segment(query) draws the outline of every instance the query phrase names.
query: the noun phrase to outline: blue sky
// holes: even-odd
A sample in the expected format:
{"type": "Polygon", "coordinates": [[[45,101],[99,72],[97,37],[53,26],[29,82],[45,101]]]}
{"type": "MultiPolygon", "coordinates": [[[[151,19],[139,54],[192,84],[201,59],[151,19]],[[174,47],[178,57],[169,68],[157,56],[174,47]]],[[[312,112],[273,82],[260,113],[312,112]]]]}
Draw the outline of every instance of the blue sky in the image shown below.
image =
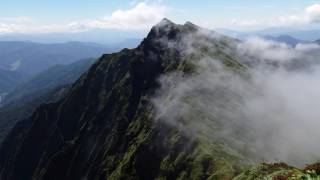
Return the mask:
{"type": "Polygon", "coordinates": [[[225,0],[199,0],[195,1],[181,0],[149,0],[145,1],[131,0],[0,0],[0,33],[21,32],[33,32],[38,30],[43,32],[66,31],[80,31],[97,28],[128,30],[145,30],[161,18],[166,17],[176,22],[181,23],[185,21],[191,21],[202,26],[210,28],[256,29],[277,26],[308,26],[320,23],[320,4],[320,0],[225,0]],[[307,13],[307,8],[313,6],[313,9],[307,13]]]}

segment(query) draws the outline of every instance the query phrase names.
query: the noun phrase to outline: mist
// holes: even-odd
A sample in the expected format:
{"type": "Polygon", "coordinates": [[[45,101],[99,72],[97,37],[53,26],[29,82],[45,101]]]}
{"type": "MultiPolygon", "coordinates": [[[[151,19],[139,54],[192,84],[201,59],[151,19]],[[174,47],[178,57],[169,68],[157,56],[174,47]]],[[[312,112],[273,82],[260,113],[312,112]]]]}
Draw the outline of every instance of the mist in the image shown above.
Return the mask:
{"type": "Polygon", "coordinates": [[[186,57],[185,61],[189,61],[196,66],[195,72],[190,74],[178,71],[161,76],[159,80],[161,87],[153,98],[153,102],[156,110],[156,118],[183,131],[189,136],[194,138],[203,137],[213,141],[222,141],[246,156],[260,162],[274,162],[283,161],[293,165],[300,166],[320,160],[320,144],[316,142],[320,139],[320,109],[320,67],[318,63],[320,46],[313,44],[298,44],[295,48],[287,45],[254,37],[242,42],[235,42],[228,46],[221,48],[224,53],[232,53],[233,57],[244,65],[239,68],[231,68],[224,65],[224,60],[216,56],[205,55],[200,50],[199,44],[203,44],[212,52],[220,51],[214,42],[226,41],[226,37],[204,31],[200,31],[194,34],[184,37],[179,44],[174,45],[166,39],[160,43],[178,49],[186,57]],[[198,57],[192,59],[186,58],[191,55],[198,57]]]}

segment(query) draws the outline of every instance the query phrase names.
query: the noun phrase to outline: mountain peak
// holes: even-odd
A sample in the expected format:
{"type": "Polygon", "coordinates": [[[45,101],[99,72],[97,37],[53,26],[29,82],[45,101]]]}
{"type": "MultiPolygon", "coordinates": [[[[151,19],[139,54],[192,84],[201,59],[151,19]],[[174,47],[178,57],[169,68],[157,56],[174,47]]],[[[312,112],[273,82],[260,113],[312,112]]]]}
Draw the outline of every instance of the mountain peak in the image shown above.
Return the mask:
{"type": "Polygon", "coordinates": [[[166,18],[164,18],[158,23],[163,24],[176,24],[174,23],[170,20],[166,18]]]}
{"type": "Polygon", "coordinates": [[[170,20],[166,18],[165,18],[163,19],[159,22],[159,23],[154,26],[154,27],[159,28],[164,28],[168,30],[169,28],[180,29],[192,30],[196,30],[200,29],[200,27],[196,25],[189,21],[185,22],[184,25],[177,24],[170,20]]]}
{"type": "Polygon", "coordinates": [[[158,29],[162,28],[167,27],[173,27],[178,25],[174,23],[173,22],[166,18],[165,18],[163,19],[153,27],[156,28],[160,28],[158,29]]]}
{"type": "Polygon", "coordinates": [[[199,30],[200,28],[200,27],[196,25],[189,21],[188,21],[184,24],[184,28],[185,27],[191,30],[199,30]]]}
{"type": "MultiPolygon", "coordinates": [[[[177,24],[165,18],[164,19],[154,26],[153,27],[147,36],[142,42],[139,47],[148,47],[148,50],[149,48],[154,46],[161,47],[162,49],[162,45],[167,45],[167,42],[173,42],[178,44],[180,43],[184,43],[185,38],[183,37],[188,37],[191,35],[194,39],[195,37],[198,39],[200,38],[206,41],[210,41],[210,43],[214,43],[214,42],[218,43],[221,41],[226,41],[226,40],[234,42],[238,42],[236,39],[230,38],[226,36],[221,35],[215,32],[208,29],[203,28],[194,24],[193,23],[188,21],[183,24],[177,24]]],[[[197,41],[196,39],[195,42],[197,41]]]]}
{"type": "Polygon", "coordinates": [[[178,34],[183,33],[188,33],[195,32],[200,29],[202,29],[200,27],[190,22],[186,22],[184,25],[178,24],[175,23],[166,18],[164,18],[157,24],[152,28],[147,38],[150,39],[155,39],[159,38],[164,37],[171,39],[175,38],[178,34]]]}
{"type": "Polygon", "coordinates": [[[168,37],[169,39],[174,38],[176,34],[181,31],[181,25],[176,24],[166,18],[165,18],[159,22],[159,23],[154,26],[153,26],[146,39],[149,40],[160,39],[158,38],[168,37]]]}

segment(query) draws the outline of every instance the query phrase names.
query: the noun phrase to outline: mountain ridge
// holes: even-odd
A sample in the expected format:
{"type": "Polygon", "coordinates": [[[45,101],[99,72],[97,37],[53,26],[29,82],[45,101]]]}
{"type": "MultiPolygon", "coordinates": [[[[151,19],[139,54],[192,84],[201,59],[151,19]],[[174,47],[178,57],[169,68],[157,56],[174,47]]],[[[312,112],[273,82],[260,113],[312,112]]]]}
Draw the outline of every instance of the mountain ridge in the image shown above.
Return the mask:
{"type": "MultiPolygon", "coordinates": [[[[173,24],[163,21],[154,26],[148,35],[138,47],[133,50],[125,49],[115,54],[103,55],[98,62],[93,65],[90,70],[75,83],[66,98],[55,104],[51,104],[39,107],[29,121],[34,121],[25,133],[19,134],[19,130],[24,123],[19,123],[4,143],[1,149],[0,161],[1,177],[5,179],[52,179],[77,179],[85,177],[89,179],[97,179],[101,178],[120,179],[134,177],[141,179],[153,179],[157,177],[166,177],[170,179],[183,178],[203,178],[211,176],[222,177],[231,177],[238,171],[228,167],[228,163],[204,153],[202,148],[197,141],[189,140],[182,132],[161,122],[153,120],[153,110],[150,97],[158,86],[157,78],[160,74],[178,69],[188,72],[191,66],[181,61],[183,57],[177,49],[171,49],[167,44],[163,44],[158,40],[164,37],[170,40],[180,42],[183,34],[188,34],[195,30],[188,23],[186,26],[173,24]],[[214,170],[212,162],[221,163],[220,169],[214,170]],[[152,162],[147,164],[142,163],[145,161],[152,162]],[[215,171],[216,175],[212,175],[211,171],[215,171]],[[228,170],[229,174],[221,173],[228,170]],[[16,159],[14,164],[10,159],[16,159]],[[90,147],[87,151],[82,151],[90,147]],[[174,161],[179,164],[174,165],[174,161]]],[[[226,153],[226,157],[233,156],[226,153]]],[[[237,162],[237,158],[231,158],[235,160],[231,160],[237,162]]],[[[235,162],[232,166],[237,166],[235,162]]]]}
{"type": "MultiPolygon", "coordinates": [[[[246,66],[240,63],[236,54],[232,53],[239,41],[235,39],[202,29],[188,23],[184,25],[177,25],[166,19],[152,28],[148,35],[136,49],[124,49],[117,53],[103,55],[94,65],[73,84],[66,96],[55,103],[45,104],[38,107],[31,117],[17,124],[0,148],[0,178],[6,180],[35,179],[39,180],[74,179],[183,179],[231,179],[239,175],[237,179],[253,179],[258,172],[264,177],[275,172],[292,169],[283,165],[267,166],[267,172],[264,167],[245,171],[253,165],[255,161],[231,146],[223,139],[211,139],[211,136],[206,136],[205,132],[192,136],[182,128],[189,123],[182,118],[179,126],[173,126],[156,116],[156,111],[152,100],[160,87],[159,78],[163,75],[179,72],[186,76],[197,74],[197,65],[193,62],[209,56],[214,61],[221,62],[222,66],[237,73],[245,73],[246,66]],[[192,47],[198,52],[189,51],[188,47],[192,47]],[[190,42],[190,37],[197,39],[190,42]]],[[[215,123],[210,125],[219,124],[219,120],[213,119],[215,123]]],[[[218,125],[212,128],[220,128],[218,125]]]]}

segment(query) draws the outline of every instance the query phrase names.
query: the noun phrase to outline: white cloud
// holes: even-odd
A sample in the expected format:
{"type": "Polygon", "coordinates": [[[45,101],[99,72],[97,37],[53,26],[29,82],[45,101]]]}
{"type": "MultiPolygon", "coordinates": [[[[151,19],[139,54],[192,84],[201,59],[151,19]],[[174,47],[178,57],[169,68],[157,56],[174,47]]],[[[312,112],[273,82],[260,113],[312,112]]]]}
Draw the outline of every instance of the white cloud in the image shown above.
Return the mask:
{"type": "Polygon", "coordinates": [[[153,104],[156,111],[156,118],[178,129],[195,138],[201,137],[218,146],[220,141],[225,148],[229,145],[236,152],[243,153],[245,158],[253,158],[260,162],[279,162],[283,161],[293,165],[301,166],[319,159],[320,144],[316,143],[320,137],[319,126],[320,113],[317,109],[320,105],[320,98],[319,94],[320,68],[318,61],[320,46],[315,44],[300,44],[295,47],[291,47],[281,43],[255,38],[239,43],[235,43],[236,49],[229,49],[232,43],[228,46],[218,47],[219,42],[226,40],[216,35],[204,34],[200,31],[196,34],[184,36],[180,42],[171,42],[166,39],[162,41],[164,46],[178,51],[187,56],[180,56],[194,65],[196,73],[186,74],[180,71],[166,74],[160,77],[159,81],[161,85],[153,99],[153,104]],[[226,58],[221,59],[216,56],[211,56],[217,51],[221,54],[228,54],[242,62],[248,62],[247,73],[240,73],[232,68],[227,68],[220,62],[225,62],[226,58]],[[208,49],[208,53],[204,53],[200,49],[208,49]],[[187,58],[191,56],[199,58],[187,58]],[[214,41],[210,42],[211,37],[214,41]]]}
{"type": "Polygon", "coordinates": [[[320,21],[320,4],[316,4],[314,5],[313,5],[307,8],[305,12],[307,19],[308,22],[309,20],[309,23],[319,23],[320,21]]]}
{"type": "Polygon", "coordinates": [[[21,30],[20,29],[24,28],[24,26],[16,24],[1,23],[0,21],[0,34],[7,33],[17,32],[21,30]]]}
{"type": "Polygon", "coordinates": [[[320,23],[320,4],[315,4],[306,8],[303,13],[299,14],[286,15],[267,19],[255,19],[247,20],[249,19],[243,20],[235,19],[230,22],[231,25],[236,26],[288,26],[303,25],[307,25],[311,24],[320,23]]]}
{"type": "Polygon", "coordinates": [[[112,15],[110,16],[105,17],[101,19],[90,21],[84,24],[86,25],[86,26],[94,28],[103,28],[124,29],[135,29],[133,30],[140,29],[144,29],[148,28],[158,22],[163,18],[164,18],[166,13],[168,10],[168,8],[162,5],[158,4],[148,4],[144,2],[140,2],[142,3],[139,3],[131,9],[127,10],[118,10],[112,13],[112,15]]]}
{"type": "Polygon", "coordinates": [[[94,19],[90,19],[75,21],[64,24],[45,24],[45,25],[36,23],[32,18],[26,17],[6,17],[0,18],[0,34],[7,33],[37,33],[60,32],[79,32],[97,28],[104,29],[132,30],[145,30],[149,28],[153,25],[160,21],[165,16],[168,11],[167,7],[163,5],[159,1],[154,3],[143,2],[137,3],[130,9],[125,10],[121,9],[114,11],[111,15],[100,18],[94,19]]]}
{"type": "Polygon", "coordinates": [[[19,29],[21,29],[25,28],[25,24],[31,23],[32,21],[32,19],[28,17],[0,17],[0,34],[3,33],[7,33],[19,31],[19,29]]]}

